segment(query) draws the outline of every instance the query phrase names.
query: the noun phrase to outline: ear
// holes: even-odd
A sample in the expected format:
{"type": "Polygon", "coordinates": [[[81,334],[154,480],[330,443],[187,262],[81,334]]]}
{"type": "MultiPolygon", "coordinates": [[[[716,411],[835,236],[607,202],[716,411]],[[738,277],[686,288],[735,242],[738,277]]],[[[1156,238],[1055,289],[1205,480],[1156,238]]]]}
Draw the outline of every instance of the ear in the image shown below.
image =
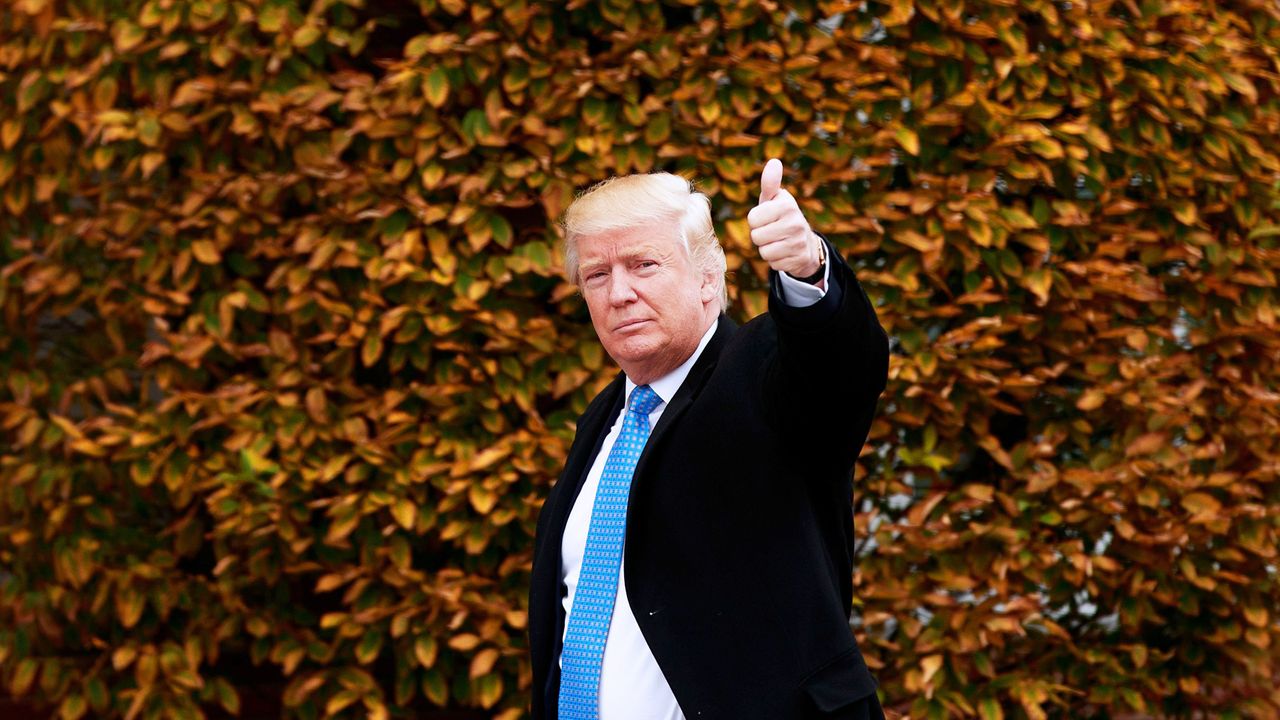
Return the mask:
{"type": "Polygon", "coordinates": [[[701,274],[700,299],[704,305],[717,301],[719,296],[720,290],[715,271],[706,271],[701,274]]]}

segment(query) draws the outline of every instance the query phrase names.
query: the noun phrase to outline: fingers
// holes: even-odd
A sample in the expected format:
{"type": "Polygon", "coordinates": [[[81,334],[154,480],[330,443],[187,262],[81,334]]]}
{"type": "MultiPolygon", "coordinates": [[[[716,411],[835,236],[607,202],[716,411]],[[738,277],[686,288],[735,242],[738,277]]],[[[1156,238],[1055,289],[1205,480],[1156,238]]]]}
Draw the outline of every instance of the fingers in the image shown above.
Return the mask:
{"type": "Polygon", "coordinates": [[[759,254],[775,271],[809,275],[816,260],[816,251],[811,240],[811,230],[795,198],[781,186],[783,166],[780,160],[771,157],[766,163],[761,174],[759,203],[748,212],[747,219],[752,242],[758,249],[759,254]]]}
{"type": "Polygon", "coordinates": [[[817,260],[816,253],[809,248],[804,243],[791,238],[776,241],[757,247],[760,256],[771,268],[780,272],[787,272],[795,276],[804,276],[812,273],[814,264],[817,260]]]}
{"type": "Polygon", "coordinates": [[[783,167],[781,161],[775,158],[771,158],[766,164],[761,175],[761,182],[760,203],[764,203],[773,199],[780,189],[783,172],[783,167]]]}
{"type": "Polygon", "coordinates": [[[750,235],[753,244],[760,246],[781,240],[792,239],[806,240],[808,227],[800,214],[790,214],[786,219],[751,228],[750,235]]]}
{"type": "Polygon", "coordinates": [[[776,241],[759,245],[758,250],[760,257],[772,267],[778,262],[786,260],[796,255],[795,249],[790,247],[791,243],[784,241],[776,241]]]}
{"type": "Polygon", "coordinates": [[[747,221],[751,227],[759,227],[776,221],[793,209],[798,209],[797,203],[787,190],[781,189],[776,191],[773,198],[754,207],[748,212],[747,221]]]}

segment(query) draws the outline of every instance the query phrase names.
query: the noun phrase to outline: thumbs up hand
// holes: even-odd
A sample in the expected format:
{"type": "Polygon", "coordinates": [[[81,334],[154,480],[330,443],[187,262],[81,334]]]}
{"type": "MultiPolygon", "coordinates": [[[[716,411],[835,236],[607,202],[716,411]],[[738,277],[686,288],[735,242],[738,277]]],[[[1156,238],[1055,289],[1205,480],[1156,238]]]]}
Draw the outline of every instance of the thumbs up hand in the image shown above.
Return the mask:
{"type": "Polygon", "coordinates": [[[757,247],[761,257],[776,271],[785,272],[793,277],[801,278],[814,274],[821,267],[818,247],[821,240],[814,234],[793,196],[781,186],[783,167],[781,161],[775,158],[766,163],[761,176],[761,190],[759,202],[748,214],[747,219],[752,241],[757,247]]]}

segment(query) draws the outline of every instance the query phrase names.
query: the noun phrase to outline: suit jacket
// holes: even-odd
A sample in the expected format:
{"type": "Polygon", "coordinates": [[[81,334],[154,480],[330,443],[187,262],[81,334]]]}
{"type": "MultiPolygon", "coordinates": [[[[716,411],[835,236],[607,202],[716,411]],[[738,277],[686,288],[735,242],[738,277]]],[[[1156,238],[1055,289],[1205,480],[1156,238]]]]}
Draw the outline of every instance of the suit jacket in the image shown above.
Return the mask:
{"type": "MultiPolygon", "coordinates": [[[[888,342],[871,304],[841,255],[828,245],[829,270],[827,294],[812,307],[787,307],[779,297],[777,273],[770,272],[770,311],[740,326],[722,313],[715,333],[653,429],[635,469],[628,502],[623,581],[637,622],[685,716],[691,720],[837,717],[874,692],[877,685],[864,662],[848,622],[852,601],[852,467],[863,445],[887,378],[888,342]]],[[[563,474],[551,490],[538,518],[529,605],[533,718],[555,718],[559,687],[559,658],[565,619],[560,551],[565,524],[590,467],[624,401],[624,377],[620,372],[581,415],[563,474]]]]}

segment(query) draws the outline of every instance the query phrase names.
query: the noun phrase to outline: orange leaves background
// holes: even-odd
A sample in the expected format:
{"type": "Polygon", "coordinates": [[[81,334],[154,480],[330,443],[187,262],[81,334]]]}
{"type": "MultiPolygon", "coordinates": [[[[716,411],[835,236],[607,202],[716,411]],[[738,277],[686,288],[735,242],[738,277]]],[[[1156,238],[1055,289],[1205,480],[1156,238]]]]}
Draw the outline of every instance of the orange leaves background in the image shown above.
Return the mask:
{"type": "Polygon", "coordinates": [[[63,718],[238,712],[249,687],[267,687],[290,717],[389,716],[447,706],[514,720],[528,701],[525,596],[536,510],[564,460],[578,412],[614,371],[591,333],[584,306],[560,276],[555,220],[580,188],[611,174],[665,169],[691,176],[712,198],[729,260],[733,313],[742,320],[766,309],[765,270],[745,231],[764,157],[786,158],[791,191],[854,265],[893,341],[890,383],[856,473],[857,632],[888,706],[916,717],[1278,716],[1277,321],[1280,12],[1273,3],[970,1],[663,3],[600,2],[19,0],[0,10],[0,670],[8,694],[48,703],[63,718]]]}

